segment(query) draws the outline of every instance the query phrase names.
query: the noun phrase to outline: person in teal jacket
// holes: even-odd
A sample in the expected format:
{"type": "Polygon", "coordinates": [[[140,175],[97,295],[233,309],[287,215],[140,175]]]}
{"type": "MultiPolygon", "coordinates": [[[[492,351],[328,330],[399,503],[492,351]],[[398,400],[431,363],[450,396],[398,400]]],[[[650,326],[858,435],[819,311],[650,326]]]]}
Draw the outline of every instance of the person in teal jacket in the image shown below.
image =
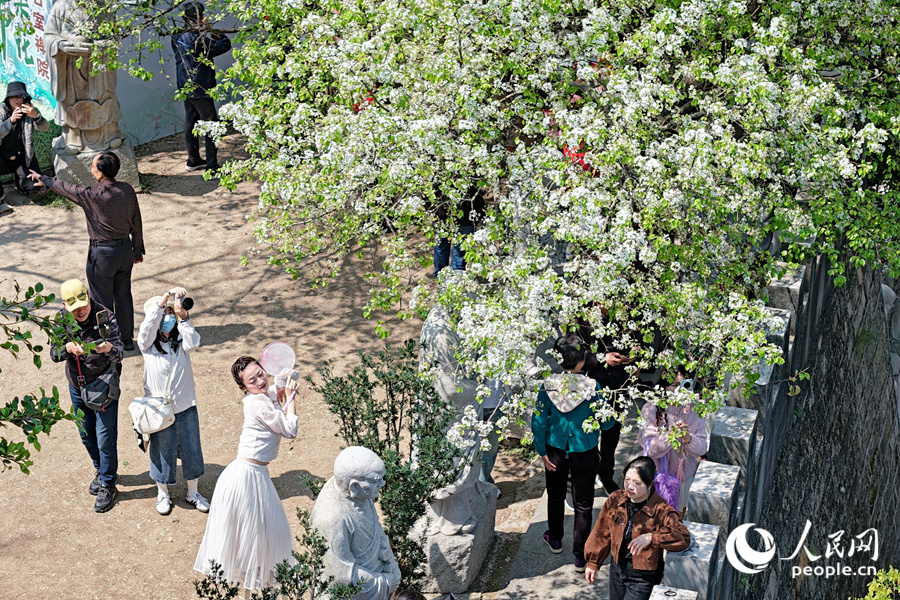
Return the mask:
{"type": "MultiPolygon", "coordinates": [[[[583,422],[595,413],[591,405],[603,401],[598,382],[580,373],[585,363],[586,346],[579,336],[570,334],[557,339],[555,349],[561,355],[564,373],[552,375],[546,379],[538,395],[537,412],[533,417],[531,426],[534,437],[534,445],[544,464],[548,502],[548,529],[542,537],[553,553],[561,553],[567,483],[571,473],[575,516],[573,538],[575,572],[585,572],[584,544],[591,531],[595,476],[599,465],[598,446],[600,431],[584,432],[583,422]]],[[[611,419],[602,426],[613,424],[611,419]]]]}

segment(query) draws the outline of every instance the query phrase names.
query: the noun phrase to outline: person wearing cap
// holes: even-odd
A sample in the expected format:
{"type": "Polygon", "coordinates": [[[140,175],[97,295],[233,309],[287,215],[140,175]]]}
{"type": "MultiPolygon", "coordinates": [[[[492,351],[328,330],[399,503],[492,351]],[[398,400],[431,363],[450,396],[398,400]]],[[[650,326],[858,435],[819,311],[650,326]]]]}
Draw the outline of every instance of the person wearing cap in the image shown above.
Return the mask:
{"type": "Polygon", "coordinates": [[[29,177],[36,185],[45,187],[80,206],[85,214],[90,241],[86,269],[86,273],[91,292],[99,303],[114,310],[121,328],[123,346],[126,351],[133,350],[134,313],[131,286],[131,275],[134,264],[142,262],[145,253],[140,209],[134,188],[127,183],[114,180],[121,166],[118,156],[112,152],[104,152],[94,156],[91,171],[98,184],[91,187],[72,184],[31,171],[29,177]]]}
{"type": "Polygon", "coordinates": [[[176,421],[170,426],[149,436],[150,477],[157,483],[158,491],[156,509],[161,516],[170,514],[173,506],[168,487],[176,482],[176,459],[181,458],[183,475],[187,483],[186,501],[204,513],[209,512],[209,501],[198,492],[198,480],[205,470],[200,440],[199,423],[190,353],[200,345],[200,338],[181,300],[188,294],[184,288],[176,287],[162,295],[150,298],[144,305],[145,317],[139,329],[136,343],[144,358],[144,373],[143,377],[144,395],[171,399],[176,421]]]}
{"type": "MultiPolygon", "coordinates": [[[[14,174],[14,183],[19,193],[28,194],[35,192],[37,187],[28,177],[29,171],[39,171],[39,166],[34,149],[34,131],[48,131],[49,123],[33,105],[24,83],[13,81],[8,84],[5,100],[0,106],[0,174],[14,174]]],[[[5,194],[0,185],[0,199],[5,194]]]]}
{"type": "Polygon", "coordinates": [[[175,57],[177,87],[181,90],[185,89],[184,107],[185,111],[184,132],[187,155],[186,171],[193,171],[205,169],[214,171],[219,168],[215,143],[209,135],[205,136],[206,163],[201,159],[199,151],[199,139],[194,133],[194,127],[199,120],[212,121],[219,121],[214,101],[210,96],[209,91],[216,87],[216,78],[214,69],[210,66],[214,57],[222,55],[231,49],[231,41],[223,34],[209,33],[210,24],[204,17],[205,8],[202,3],[193,1],[185,3],[182,7],[182,15],[186,28],[172,36],[171,44],[175,57]]]}
{"type": "Polygon", "coordinates": [[[70,312],[74,317],[77,325],[67,326],[67,333],[83,341],[96,344],[93,350],[88,351],[82,344],[74,341],[52,346],[50,353],[52,362],[66,362],[66,375],[73,407],[83,412],[82,427],[79,431],[82,442],[92,460],[96,476],[89,486],[89,493],[97,496],[94,507],[95,512],[107,512],[113,505],[118,495],[116,484],[118,463],[117,446],[118,399],[114,400],[102,411],[95,411],[87,407],[81,396],[81,386],[89,384],[107,371],[112,363],[121,363],[124,353],[115,315],[102,305],[91,298],[88,290],[80,280],[71,279],[61,285],[61,296],[64,306],[59,312],[60,317],[70,312]],[[107,332],[100,327],[102,319],[97,319],[102,310],[107,313],[109,327],[107,332]]]}

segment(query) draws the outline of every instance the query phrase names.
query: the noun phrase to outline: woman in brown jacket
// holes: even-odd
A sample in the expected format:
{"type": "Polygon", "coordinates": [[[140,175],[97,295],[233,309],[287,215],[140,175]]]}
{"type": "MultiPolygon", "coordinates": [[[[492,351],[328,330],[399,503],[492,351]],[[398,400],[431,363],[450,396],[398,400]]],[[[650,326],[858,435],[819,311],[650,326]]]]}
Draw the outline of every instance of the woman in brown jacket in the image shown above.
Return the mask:
{"type": "Polygon", "coordinates": [[[649,457],[638,457],[625,466],[624,488],[612,493],[605,503],[585,545],[586,581],[593,584],[597,572],[610,553],[610,600],[648,600],[654,587],[661,582],[663,575],[663,550],[682,551],[690,546],[690,534],[676,511],[665,502],[652,488],[656,470],[655,463],[649,457]]]}

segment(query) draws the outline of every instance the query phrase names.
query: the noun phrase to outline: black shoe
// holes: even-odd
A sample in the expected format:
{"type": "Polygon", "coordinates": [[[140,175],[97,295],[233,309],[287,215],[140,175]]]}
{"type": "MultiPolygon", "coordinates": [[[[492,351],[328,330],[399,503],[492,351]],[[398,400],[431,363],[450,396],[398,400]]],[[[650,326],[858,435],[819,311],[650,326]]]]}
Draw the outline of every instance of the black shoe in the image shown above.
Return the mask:
{"type": "Polygon", "coordinates": [[[101,484],[94,507],[94,511],[98,513],[103,513],[108,511],[112,508],[118,495],[116,485],[108,486],[101,484]]]}
{"type": "Polygon", "coordinates": [[[136,348],[135,347],[133,340],[127,340],[123,342],[123,347],[124,351],[132,351],[136,348]]]}
{"type": "Polygon", "coordinates": [[[184,170],[191,172],[206,169],[205,163],[193,164],[187,163],[184,170]]]}
{"type": "Polygon", "coordinates": [[[97,496],[99,491],[102,484],[99,472],[97,472],[94,479],[91,483],[89,487],[89,493],[94,496],[97,496]]]}

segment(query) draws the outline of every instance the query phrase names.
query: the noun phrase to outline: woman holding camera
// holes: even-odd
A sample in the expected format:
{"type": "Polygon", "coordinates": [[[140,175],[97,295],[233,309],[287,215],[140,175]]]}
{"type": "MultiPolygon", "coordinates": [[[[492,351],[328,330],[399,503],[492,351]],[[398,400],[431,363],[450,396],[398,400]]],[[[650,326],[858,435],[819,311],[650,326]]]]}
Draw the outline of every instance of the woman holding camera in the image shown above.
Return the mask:
{"type": "Polygon", "coordinates": [[[168,487],[176,482],[176,458],[181,457],[183,474],[187,482],[186,501],[204,513],[209,512],[209,501],[198,492],[198,480],[204,471],[204,462],[201,448],[194,378],[189,354],[200,345],[200,338],[185,307],[187,293],[184,288],[177,287],[163,295],[151,298],[144,305],[145,317],[139,329],[137,344],[144,357],[144,392],[145,396],[168,397],[173,404],[176,422],[163,430],[150,434],[149,454],[151,463],[150,474],[158,487],[156,511],[163,516],[171,513],[172,504],[168,487]]]}
{"type": "MultiPolygon", "coordinates": [[[[0,175],[13,173],[15,186],[22,194],[30,194],[36,190],[35,182],[28,178],[30,170],[39,172],[39,166],[34,150],[34,130],[47,131],[50,125],[33,105],[24,83],[15,81],[8,84],[6,98],[0,106],[0,175]]],[[[0,185],[0,199],[4,194],[2,185],[0,185]]]]}

